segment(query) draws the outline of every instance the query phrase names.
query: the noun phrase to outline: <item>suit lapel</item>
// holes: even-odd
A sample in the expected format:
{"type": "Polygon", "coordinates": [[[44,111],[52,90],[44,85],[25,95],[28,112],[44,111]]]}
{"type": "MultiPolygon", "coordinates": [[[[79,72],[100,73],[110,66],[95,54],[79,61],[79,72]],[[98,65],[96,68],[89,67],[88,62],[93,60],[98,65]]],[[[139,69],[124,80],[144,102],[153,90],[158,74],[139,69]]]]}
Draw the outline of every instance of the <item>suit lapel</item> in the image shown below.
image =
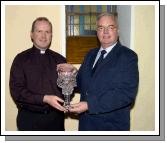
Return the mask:
{"type": "Polygon", "coordinates": [[[90,70],[92,70],[93,65],[96,58],[96,56],[100,48],[97,48],[97,50],[96,48],[94,52],[93,50],[90,60],[90,64],[89,67],[90,65],[90,70]]]}
{"type": "Polygon", "coordinates": [[[97,74],[101,71],[102,71],[104,66],[109,63],[112,63],[110,65],[114,66],[115,60],[117,56],[120,45],[120,43],[118,43],[114,46],[116,47],[112,47],[114,48],[109,52],[107,56],[103,61],[101,64],[102,65],[99,65],[94,74],[94,78],[96,75],[97,74]]]}

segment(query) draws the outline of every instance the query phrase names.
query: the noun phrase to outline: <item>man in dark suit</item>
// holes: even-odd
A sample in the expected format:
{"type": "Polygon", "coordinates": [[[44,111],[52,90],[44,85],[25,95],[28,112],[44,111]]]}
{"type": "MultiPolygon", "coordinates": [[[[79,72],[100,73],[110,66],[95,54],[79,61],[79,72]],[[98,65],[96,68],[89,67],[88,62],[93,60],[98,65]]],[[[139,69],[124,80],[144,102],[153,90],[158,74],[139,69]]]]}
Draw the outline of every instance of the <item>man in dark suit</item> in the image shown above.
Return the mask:
{"type": "Polygon", "coordinates": [[[101,47],[90,50],[86,56],[83,63],[80,68],[78,72],[77,79],[77,85],[80,90],[81,94],[81,102],[71,105],[69,111],[80,114],[79,119],[79,130],[82,131],[126,131],[130,130],[130,112],[131,106],[135,99],[137,92],[139,79],[138,66],[138,59],[136,53],[128,48],[122,45],[118,41],[118,26],[117,17],[109,13],[104,13],[98,16],[97,23],[97,35],[99,40],[101,44],[101,47]]]}
{"type": "Polygon", "coordinates": [[[64,131],[64,113],[65,109],[62,105],[63,101],[61,91],[57,86],[57,79],[58,75],[56,69],[57,64],[64,63],[66,62],[66,59],[61,55],[49,49],[52,39],[52,25],[50,21],[45,17],[39,17],[33,22],[31,32],[31,39],[33,43],[32,48],[26,50],[18,54],[15,58],[12,65],[10,75],[10,89],[11,95],[18,108],[17,122],[17,126],[18,130],[23,131],[64,131]]]}

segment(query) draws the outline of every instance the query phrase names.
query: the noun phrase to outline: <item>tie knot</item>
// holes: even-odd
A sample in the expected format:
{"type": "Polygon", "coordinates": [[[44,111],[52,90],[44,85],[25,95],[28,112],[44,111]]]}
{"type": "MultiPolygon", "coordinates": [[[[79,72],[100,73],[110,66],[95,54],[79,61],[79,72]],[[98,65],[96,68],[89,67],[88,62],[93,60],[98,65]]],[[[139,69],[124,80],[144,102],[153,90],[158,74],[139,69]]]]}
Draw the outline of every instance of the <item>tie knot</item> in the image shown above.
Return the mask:
{"type": "Polygon", "coordinates": [[[106,52],[106,50],[102,50],[101,53],[102,58],[103,56],[106,52]]]}

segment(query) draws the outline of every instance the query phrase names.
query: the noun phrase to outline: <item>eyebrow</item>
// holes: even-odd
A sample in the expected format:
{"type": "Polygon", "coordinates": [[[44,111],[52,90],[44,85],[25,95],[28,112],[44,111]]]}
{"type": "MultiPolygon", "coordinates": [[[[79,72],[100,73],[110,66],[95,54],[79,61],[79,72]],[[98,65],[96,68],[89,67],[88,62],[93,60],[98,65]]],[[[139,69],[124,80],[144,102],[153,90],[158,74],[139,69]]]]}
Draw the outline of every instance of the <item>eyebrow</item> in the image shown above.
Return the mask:
{"type": "MultiPolygon", "coordinates": [[[[104,27],[106,26],[100,25],[97,26],[100,27],[104,27]]],[[[115,27],[115,25],[109,25],[105,27],[111,26],[115,27]]]]}

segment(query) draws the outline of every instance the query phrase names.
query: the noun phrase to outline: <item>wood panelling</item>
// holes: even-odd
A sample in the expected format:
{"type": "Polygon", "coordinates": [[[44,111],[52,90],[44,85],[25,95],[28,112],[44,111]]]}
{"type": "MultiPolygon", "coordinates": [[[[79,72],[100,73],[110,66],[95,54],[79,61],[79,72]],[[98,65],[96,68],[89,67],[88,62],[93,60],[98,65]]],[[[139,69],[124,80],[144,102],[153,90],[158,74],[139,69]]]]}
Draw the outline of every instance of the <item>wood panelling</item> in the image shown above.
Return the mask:
{"type": "Polygon", "coordinates": [[[68,63],[75,64],[80,64],[82,63],[85,56],[88,51],[93,48],[99,47],[99,42],[96,36],[88,36],[90,37],[86,36],[87,37],[81,36],[83,37],[79,36],[70,36],[72,37],[67,37],[66,53],[67,61],[68,63]]]}

